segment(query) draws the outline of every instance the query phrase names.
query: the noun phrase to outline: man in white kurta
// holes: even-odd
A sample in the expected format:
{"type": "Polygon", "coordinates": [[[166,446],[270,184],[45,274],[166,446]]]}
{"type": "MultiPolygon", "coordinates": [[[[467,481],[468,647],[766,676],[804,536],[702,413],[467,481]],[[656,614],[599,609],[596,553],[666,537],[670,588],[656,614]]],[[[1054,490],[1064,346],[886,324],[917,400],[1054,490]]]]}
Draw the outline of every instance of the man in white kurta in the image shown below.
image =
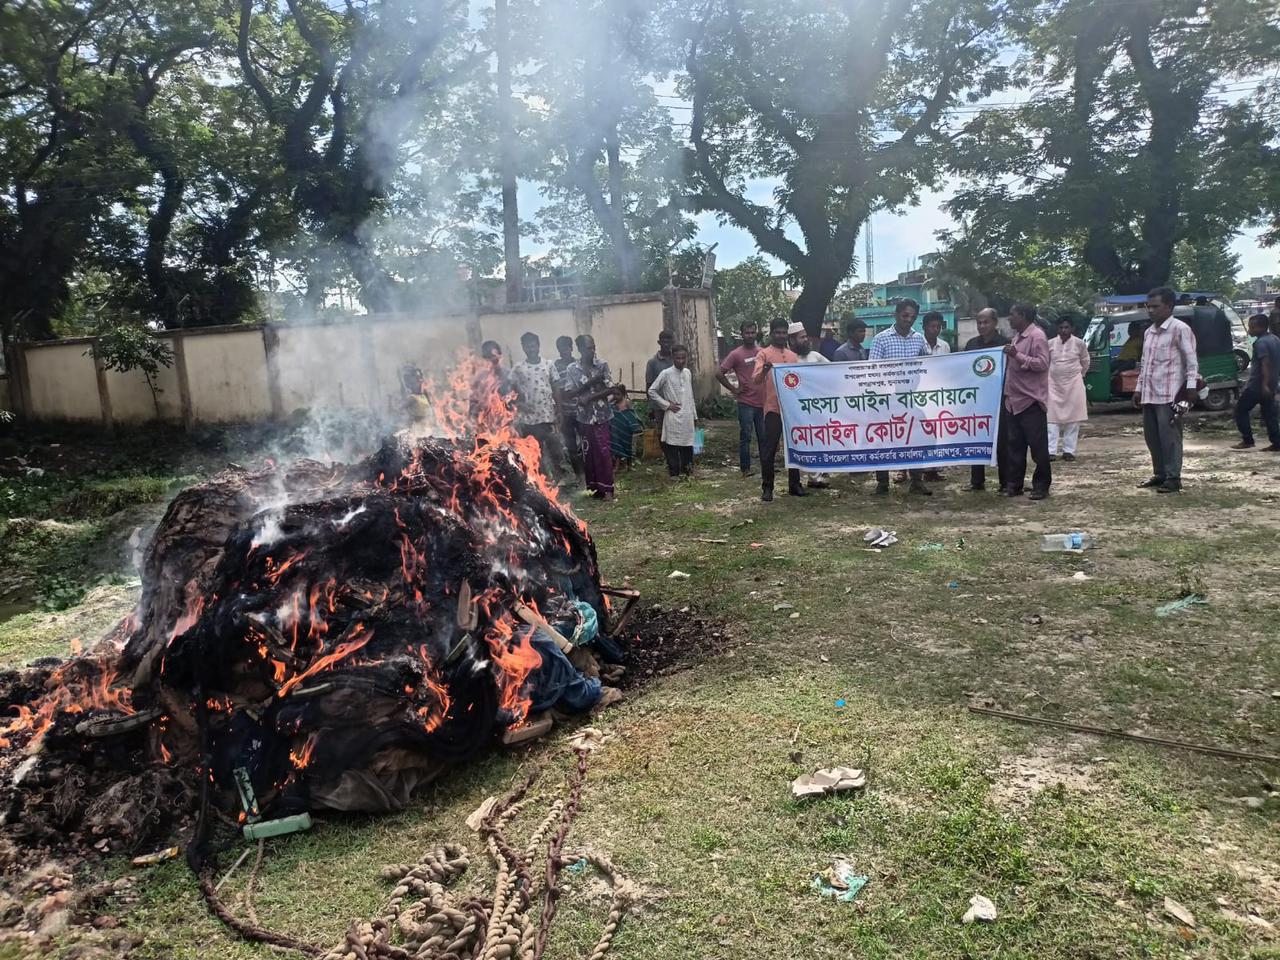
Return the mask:
{"type": "Polygon", "coordinates": [[[1081,424],[1088,418],[1084,378],[1090,367],[1089,351],[1085,342],[1075,334],[1071,319],[1062,319],[1058,325],[1058,336],[1049,341],[1050,360],[1048,406],[1047,412],[1049,452],[1053,460],[1057,458],[1061,446],[1063,460],[1074,461],[1081,424]]]}
{"type": "Polygon", "coordinates": [[[671,349],[672,365],[661,371],[648,389],[649,400],[662,412],[661,441],[670,476],[674,478],[692,475],[693,449],[697,415],[692,385],[691,371],[687,367],[688,353],[685,347],[677,345],[671,349]]]}

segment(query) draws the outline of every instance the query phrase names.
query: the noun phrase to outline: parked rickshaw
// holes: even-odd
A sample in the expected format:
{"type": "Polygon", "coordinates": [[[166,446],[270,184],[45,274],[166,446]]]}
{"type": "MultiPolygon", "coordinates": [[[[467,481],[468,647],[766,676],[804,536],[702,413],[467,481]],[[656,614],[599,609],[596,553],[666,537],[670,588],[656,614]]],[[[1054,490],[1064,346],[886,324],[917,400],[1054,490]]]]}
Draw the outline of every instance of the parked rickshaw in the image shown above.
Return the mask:
{"type": "MultiPolygon", "coordinates": [[[[1094,318],[1085,335],[1091,363],[1086,379],[1086,398],[1093,403],[1119,402],[1133,399],[1140,365],[1140,350],[1132,344],[1125,350],[1131,336],[1142,337],[1151,322],[1145,309],[1121,311],[1094,318]]],[[[1189,324],[1194,332],[1202,386],[1199,406],[1212,411],[1226,410],[1235,403],[1240,371],[1248,366],[1248,355],[1237,349],[1230,319],[1220,308],[1180,304],[1174,308],[1174,316],[1189,324]]]]}

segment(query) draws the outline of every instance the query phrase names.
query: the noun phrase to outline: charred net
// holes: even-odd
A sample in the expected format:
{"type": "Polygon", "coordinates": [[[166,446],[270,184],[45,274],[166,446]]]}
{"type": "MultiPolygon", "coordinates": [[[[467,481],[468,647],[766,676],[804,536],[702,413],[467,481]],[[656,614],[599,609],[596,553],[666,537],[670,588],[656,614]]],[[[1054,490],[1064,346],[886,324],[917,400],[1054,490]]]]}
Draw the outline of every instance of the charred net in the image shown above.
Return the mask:
{"type": "MultiPolygon", "coordinates": [[[[275,816],[316,808],[377,811],[400,808],[414,788],[543,709],[586,709],[602,695],[596,659],[613,660],[620,654],[602,630],[611,623],[592,543],[580,521],[558,503],[537,472],[535,443],[395,439],[361,463],[342,467],[303,461],[286,469],[231,470],[183,492],[171,504],[147,551],[142,599],[134,615],[89,656],[33,673],[13,674],[0,693],[19,715],[0,730],[8,747],[5,766],[16,766],[20,749],[80,760],[79,769],[159,769],[169,787],[151,786],[172,803],[199,787],[224,809],[275,816]]],[[[21,806],[51,803],[50,787],[36,771],[9,791],[10,819],[21,820],[21,806]]],[[[153,832],[140,826],[128,834],[136,846],[153,832]]]]}

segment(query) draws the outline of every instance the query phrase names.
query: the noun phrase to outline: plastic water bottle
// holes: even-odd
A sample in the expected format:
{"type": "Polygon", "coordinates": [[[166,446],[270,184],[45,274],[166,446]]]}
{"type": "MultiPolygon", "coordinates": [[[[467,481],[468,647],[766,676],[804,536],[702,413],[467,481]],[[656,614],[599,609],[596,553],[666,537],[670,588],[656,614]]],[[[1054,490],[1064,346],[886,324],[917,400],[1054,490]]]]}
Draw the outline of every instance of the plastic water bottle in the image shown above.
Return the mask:
{"type": "Polygon", "coordinates": [[[1078,552],[1092,547],[1094,541],[1090,534],[1081,532],[1074,532],[1070,533],[1048,534],[1043,536],[1041,548],[1042,552],[1078,552]]]}

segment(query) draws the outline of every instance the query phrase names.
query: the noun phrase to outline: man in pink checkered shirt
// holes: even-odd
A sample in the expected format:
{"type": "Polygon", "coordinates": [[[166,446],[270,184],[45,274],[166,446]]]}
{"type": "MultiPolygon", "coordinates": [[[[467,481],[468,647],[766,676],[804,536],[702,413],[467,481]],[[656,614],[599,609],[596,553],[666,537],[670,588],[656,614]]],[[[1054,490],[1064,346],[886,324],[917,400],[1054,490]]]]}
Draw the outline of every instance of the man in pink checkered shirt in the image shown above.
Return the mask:
{"type": "Polygon", "coordinates": [[[1169,287],[1159,287],[1148,294],[1146,308],[1152,324],[1145,330],[1140,370],[1133,402],[1143,410],[1144,434],[1153,463],[1153,475],[1141,487],[1154,488],[1160,493],[1177,493],[1181,491],[1181,471],[1183,456],[1183,434],[1182,421],[1176,406],[1178,402],[1193,403],[1196,398],[1199,375],[1195,338],[1189,326],[1173,316],[1176,294],[1169,287]]]}

